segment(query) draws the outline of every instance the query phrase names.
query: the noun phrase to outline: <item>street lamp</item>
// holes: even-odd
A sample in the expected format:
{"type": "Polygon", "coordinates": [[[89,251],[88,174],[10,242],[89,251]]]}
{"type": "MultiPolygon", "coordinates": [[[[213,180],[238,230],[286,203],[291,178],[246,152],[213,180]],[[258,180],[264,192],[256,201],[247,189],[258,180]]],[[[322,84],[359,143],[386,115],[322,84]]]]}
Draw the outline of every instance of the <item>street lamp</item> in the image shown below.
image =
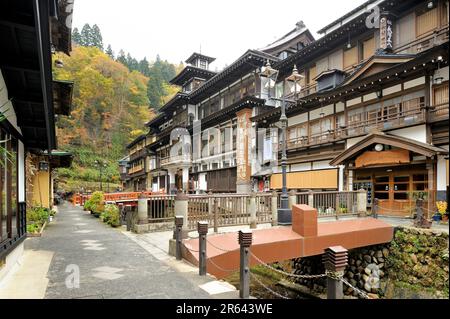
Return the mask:
{"type": "Polygon", "coordinates": [[[289,210],[289,199],[287,189],[287,133],[288,119],[286,115],[286,103],[296,103],[295,99],[297,95],[297,88],[300,93],[301,88],[300,85],[300,81],[303,76],[299,74],[296,66],[294,65],[293,71],[291,75],[283,80],[283,91],[281,99],[272,97],[270,96],[271,82],[275,85],[279,74],[279,71],[271,67],[269,60],[266,64],[259,76],[266,77],[268,80],[268,99],[277,101],[281,101],[281,114],[280,118],[282,134],[282,156],[281,160],[282,172],[282,191],[280,203],[280,207],[278,209],[278,223],[281,225],[292,225],[292,213],[290,208],[289,210]],[[287,84],[294,85],[289,87],[289,93],[293,93],[294,100],[288,100],[286,97],[286,92],[287,84]]]}
{"type": "Polygon", "coordinates": [[[107,167],[107,163],[105,161],[101,162],[100,162],[97,160],[95,160],[95,166],[99,168],[100,174],[100,191],[103,191],[102,178],[102,173],[103,169],[107,167]]]}

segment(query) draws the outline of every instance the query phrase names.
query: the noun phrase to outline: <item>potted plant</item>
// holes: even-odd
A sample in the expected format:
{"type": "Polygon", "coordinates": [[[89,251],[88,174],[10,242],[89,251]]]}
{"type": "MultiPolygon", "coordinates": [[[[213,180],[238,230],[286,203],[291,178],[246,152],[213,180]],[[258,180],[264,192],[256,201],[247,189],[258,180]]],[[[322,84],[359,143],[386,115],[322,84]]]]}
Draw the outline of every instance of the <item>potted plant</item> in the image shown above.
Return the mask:
{"type": "Polygon", "coordinates": [[[339,212],[342,214],[346,214],[348,212],[347,208],[345,204],[341,203],[339,206],[339,212]]]}
{"type": "Polygon", "coordinates": [[[435,203],[438,211],[437,213],[441,216],[441,220],[445,222],[448,222],[448,214],[447,210],[448,206],[447,207],[447,202],[443,201],[439,201],[435,203]]]}
{"type": "Polygon", "coordinates": [[[442,219],[442,215],[438,212],[436,212],[432,217],[433,221],[437,222],[438,224],[442,219]]]}

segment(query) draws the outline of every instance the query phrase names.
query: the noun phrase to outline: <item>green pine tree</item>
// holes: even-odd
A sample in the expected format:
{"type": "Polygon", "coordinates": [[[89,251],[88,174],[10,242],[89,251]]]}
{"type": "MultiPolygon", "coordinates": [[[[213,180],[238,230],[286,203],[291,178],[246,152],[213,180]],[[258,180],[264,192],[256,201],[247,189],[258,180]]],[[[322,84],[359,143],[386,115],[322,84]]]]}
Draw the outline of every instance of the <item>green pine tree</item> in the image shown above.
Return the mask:
{"type": "Polygon", "coordinates": [[[94,46],[98,48],[102,51],[103,51],[103,40],[100,29],[97,24],[94,24],[92,28],[91,29],[91,37],[92,41],[91,46],[94,46]]]}
{"type": "Polygon", "coordinates": [[[78,28],[74,28],[72,32],[72,41],[75,42],[75,43],[80,45],[81,43],[81,36],[79,32],[78,28]]]}
{"type": "Polygon", "coordinates": [[[149,72],[150,72],[149,68],[149,64],[146,58],[147,57],[143,57],[145,58],[140,61],[139,62],[138,71],[145,75],[145,76],[149,76],[149,72]]]}
{"type": "Polygon", "coordinates": [[[127,60],[125,54],[125,52],[121,49],[118,54],[116,60],[117,61],[128,67],[127,64],[127,60]]]}
{"type": "Polygon", "coordinates": [[[81,32],[80,45],[85,46],[92,46],[93,41],[92,40],[92,30],[89,24],[86,23],[83,27],[81,32]]]}
{"type": "Polygon", "coordinates": [[[107,47],[106,51],[104,52],[113,59],[114,59],[114,51],[113,51],[111,46],[110,43],[107,47]]]}

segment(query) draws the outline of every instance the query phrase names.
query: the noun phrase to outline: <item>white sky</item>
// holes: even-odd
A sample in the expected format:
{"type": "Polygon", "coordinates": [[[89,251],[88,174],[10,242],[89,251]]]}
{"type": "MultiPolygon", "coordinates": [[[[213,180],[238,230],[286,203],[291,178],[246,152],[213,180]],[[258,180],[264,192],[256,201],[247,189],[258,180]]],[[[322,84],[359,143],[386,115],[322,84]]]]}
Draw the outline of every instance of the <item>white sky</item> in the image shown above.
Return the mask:
{"type": "Polygon", "coordinates": [[[204,0],[161,0],[157,1],[143,0],[75,0],[73,26],[80,28],[86,23],[99,25],[102,32],[105,49],[110,43],[116,55],[121,48],[139,60],[146,56],[149,61],[153,61],[158,53],[162,59],[176,64],[187,59],[192,52],[202,50],[203,54],[218,58],[211,66],[211,70],[220,69],[234,61],[248,49],[255,49],[263,47],[292,30],[297,22],[302,20],[317,39],[318,30],[365,2],[366,0],[229,0],[224,1],[204,0]]]}

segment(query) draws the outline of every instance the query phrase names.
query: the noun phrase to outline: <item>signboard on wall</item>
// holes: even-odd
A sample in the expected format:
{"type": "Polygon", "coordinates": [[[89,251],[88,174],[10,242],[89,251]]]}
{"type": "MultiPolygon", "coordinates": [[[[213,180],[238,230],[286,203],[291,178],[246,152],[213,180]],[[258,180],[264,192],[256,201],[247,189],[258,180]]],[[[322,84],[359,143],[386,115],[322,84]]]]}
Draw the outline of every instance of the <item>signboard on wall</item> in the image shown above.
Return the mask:
{"type": "Polygon", "coordinates": [[[355,163],[355,167],[359,168],[377,165],[407,164],[410,163],[410,154],[408,150],[399,149],[397,150],[391,150],[379,152],[373,151],[367,151],[362,154],[356,158],[355,163]]]}
{"type": "Polygon", "coordinates": [[[390,18],[386,17],[382,17],[380,20],[380,47],[381,49],[389,51],[393,49],[393,26],[392,21],[390,18]]]}
{"type": "Polygon", "coordinates": [[[249,136],[251,125],[251,109],[245,109],[237,113],[237,147],[236,155],[237,167],[237,182],[246,183],[250,183],[251,172],[251,168],[248,161],[249,149],[249,136]]]}

